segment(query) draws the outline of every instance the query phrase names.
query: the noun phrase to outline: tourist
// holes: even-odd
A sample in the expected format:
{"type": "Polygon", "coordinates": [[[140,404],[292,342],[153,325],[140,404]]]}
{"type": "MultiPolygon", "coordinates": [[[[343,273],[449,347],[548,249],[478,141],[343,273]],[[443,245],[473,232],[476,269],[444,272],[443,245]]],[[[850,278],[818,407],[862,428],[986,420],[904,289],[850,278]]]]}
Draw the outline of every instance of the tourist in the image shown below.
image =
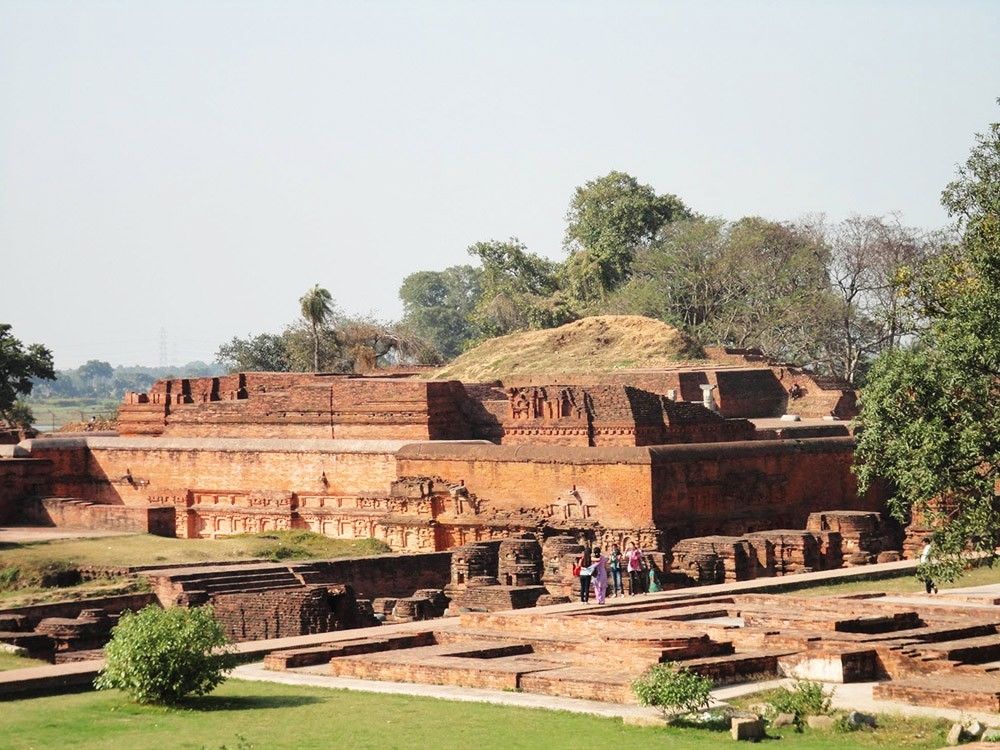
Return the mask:
{"type": "Polygon", "coordinates": [[[626,566],[630,582],[630,594],[635,595],[643,591],[643,579],[642,570],[644,563],[644,558],[642,552],[637,548],[633,542],[629,542],[625,555],[626,561],[626,566]]]}
{"type": "Polygon", "coordinates": [[[609,564],[612,587],[612,593],[614,597],[624,596],[624,591],[622,577],[623,555],[618,544],[614,544],[609,560],[609,564]]]}
{"type": "Polygon", "coordinates": [[[924,539],[925,545],[920,556],[918,570],[919,575],[925,584],[925,589],[927,594],[938,593],[938,589],[933,580],[933,575],[931,570],[932,556],[932,544],[929,538],[924,539]]]}
{"type": "Polygon", "coordinates": [[[604,604],[606,600],[608,581],[608,569],[607,571],[608,558],[602,554],[599,546],[593,549],[593,572],[592,581],[598,605],[599,604],[604,604]]]}
{"type": "Polygon", "coordinates": [[[582,603],[588,603],[591,585],[591,579],[593,571],[593,565],[590,550],[585,547],[577,562],[580,571],[579,575],[580,581],[580,598],[582,603]]]}
{"type": "Polygon", "coordinates": [[[789,392],[790,397],[794,400],[801,398],[803,394],[803,391],[801,387],[797,382],[793,382],[789,392]]]}
{"type": "Polygon", "coordinates": [[[648,593],[655,593],[663,590],[662,588],[659,570],[655,562],[652,558],[649,558],[648,563],[648,593]]]}

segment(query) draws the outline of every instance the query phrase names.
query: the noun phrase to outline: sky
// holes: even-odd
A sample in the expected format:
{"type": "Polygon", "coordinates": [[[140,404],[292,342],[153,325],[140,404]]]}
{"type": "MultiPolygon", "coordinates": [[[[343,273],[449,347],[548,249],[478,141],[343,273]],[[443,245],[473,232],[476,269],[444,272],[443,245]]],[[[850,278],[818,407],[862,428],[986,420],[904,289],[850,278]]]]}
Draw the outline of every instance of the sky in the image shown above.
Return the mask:
{"type": "Polygon", "coordinates": [[[950,223],[938,199],[981,133],[1000,117],[1000,15],[995,1],[739,1],[371,0],[198,0],[0,0],[0,319],[21,342],[47,345],[59,370],[97,359],[116,365],[172,365],[213,360],[219,345],[233,338],[280,331],[299,317],[299,298],[316,283],[328,289],[342,312],[394,320],[403,314],[397,291],[407,274],[472,262],[466,248],[479,241],[517,237],[533,252],[561,261],[567,209],[576,187],[618,169],[661,192],[677,194],[695,212],[734,220],[751,214],[783,222],[821,213],[830,221],[896,212],[906,226],[939,230],[950,223]]]}

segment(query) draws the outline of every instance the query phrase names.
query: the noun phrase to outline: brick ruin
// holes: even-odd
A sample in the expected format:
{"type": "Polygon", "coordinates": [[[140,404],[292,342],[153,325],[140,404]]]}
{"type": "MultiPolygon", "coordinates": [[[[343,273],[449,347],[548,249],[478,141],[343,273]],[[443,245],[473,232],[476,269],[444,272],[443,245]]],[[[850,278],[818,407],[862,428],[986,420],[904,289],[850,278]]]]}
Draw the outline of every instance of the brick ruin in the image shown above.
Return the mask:
{"type": "Polygon", "coordinates": [[[630,682],[649,666],[666,661],[676,662],[720,685],[781,676],[840,683],[882,680],[875,688],[876,699],[999,713],[1000,681],[995,674],[1000,654],[1000,618],[993,600],[877,597],[804,597],[753,592],[689,590],[611,601],[605,606],[566,605],[542,610],[468,611],[403,632],[345,634],[300,648],[276,648],[265,655],[264,666],[273,670],[299,669],[318,675],[463,686],[634,704],[630,682]]]}
{"type": "Polygon", "coordinates": [[[645,549],[667,552],[682,539],[712,535],[731,536],[805,527],[810,513],[834,509],[880,511],[880,493],[859,497],[850,468],[853,446],[848,424],[829,417],[854,415],[854,392],[785,368],[767,366],[744,352],[718,352],[712,367],[579,376],[536,376],[491,383],[279,373],[241,373],[223,377],[159,380],[147,394],[128,394],[119,414],[119,434],[29,439],[0,453],[0,521],[17,515],[42,523],[142,531],[195,539],[285,529],[306,529],[337,538],[378,538],[400,551],[437,551],[471,543],[533,534],[540,540],[557,534],[606,545],[634,540],[645,549]],[[799,419],[824,416],[810,421],[777,420],[787,413],[799,419]]]}

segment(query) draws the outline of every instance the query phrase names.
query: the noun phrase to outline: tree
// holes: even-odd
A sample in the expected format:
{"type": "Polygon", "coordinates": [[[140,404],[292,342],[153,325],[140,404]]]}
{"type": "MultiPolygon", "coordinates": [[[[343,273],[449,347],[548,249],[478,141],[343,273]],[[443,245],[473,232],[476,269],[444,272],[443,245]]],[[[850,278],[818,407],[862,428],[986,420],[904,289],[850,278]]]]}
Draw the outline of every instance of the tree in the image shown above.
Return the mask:
{"type": "Polygon", "coordinates": [[[657,196],[652,187],[640,184],[634,176],[613,170],[607,175],[590,181],[575,190],[566,218],[568,224],[564,245],[571,254],[565,269],[577,296],[585,302],[601,299],[629,279],[636,250],[652,239],[664,224],[693,216],[680,199],[673,195],[657,196]]]}
{"type": "Polygon", "coordinates": [[[190,695],[201,696],[210,692],[225,680],[227,674],[235,665],[235,656],[222,626],[210,607],[161,609],[153,604],[137,612],[125,612],[112,632],[112,638],[105,648],[105,665],[94,682],[97,689],[121,689],[141,704],[175,705],[190,695]]]}
{"type": "Polygon", "coordinates": [[[90,360],[78,368],[78,375],[88,383],[90,391],[95,395],[103,395],[107,393],[107,387],[114,375],[114,369],[108,362],[97,360],[90,360]],[[106,387],[102,391],[102,385],[106,387]]]}
{"type": "Polygon", "coordinates": [[[12,328],[11,324],[0,323],[0,417],[13,425],[20,427],[30,427],[33,417],[30,410],[19,398],[30,395],[33,387],[33,379],[54,380],[56,376],[53,367],[52,353],[45,347],[38,344],[32,344],[25,348],[21,341],[13,337],[10,332],[12,328]]]}
{"type": "Polygon", "coordinates": [[[286,340],[282,335],[264,333],[243,339],[235,337],[229,342],[219,346],[215,359],[230,372],[286,372],[291,371],[289,354],[286,340]]]}
{"type": "Polygon", "coordinates": [[[943,193],[942,201],[955,221],[962,240],[934,262],[920,285],[922,302],[930,323],[913,346],[883,353],[874,364],[862,393],[855,467],[862,490],[885,478],[894,490],[889,502],[893,515],[903,521],[915,514],[932,528],[937,559],[952,560],[951,575],[957,573],[960,553],[969,547],[993,556],[999,531],[996,492],[1000,471],[1000,223],[1000,123],[991,124],[988,134],[979,135],[969,159],[943,193]]]}
{"type": "Polygon", "coordinates": [[[468,265],[451,266],[443,271],[422,271],[407,276],[403,281],[398,294],[404,306],[404,322],[436,348],[444,359],[452,359],[463,351],[468,343],[476,339],[479,333],[471,318],[477,304],[482,295],[481,269],[468,265]]]}
{"type": "Polygon", "coordinates": [[[651,243],[637,251],[630,281],[612,294],[601,308],[610,312],[647,315],[676,326],[706,344],[739,347],[758,347],[774,358],[790,361],[815,360],[816,341],[825,326],[831,301],[824,262],[827,248],[811,226],[781,223],[750,217],[734,222],[700,218],[666,224],[651,243]]]}
{"type": "Polygon", "coordinates": [[[497,241],[479,242],[468,248],[469,254],[479,258],[482,264],[481,277],[482,292],[472,316],[473,322],[485,337],[495,337],[522,330],[553,327],[569,322],[577,317],[560,289],[557,264],[530,252],[515,236],[504,242],[497,241]]]}
{"type": "Polygon", "coordinates": [[[356,316],[340,319],[337,334],[338,342],[348,364],[344,371],[359,373],[371,372],[379,368],[399,364],[440,364],[440,356],[434,348],[405,325],[382,321],[369,316],[356,316]]]}
{"type": "Polygon", "coordinates": [[[875,356],[883,350],[898,347],[916,332],[921,319],[914,295],[913,283],[937,248],[936,237],[921,237],[916,230],[903,227],[898,218],[868,217],[854,216],[835,226],[827,234],[831,251],[828,271],[834,299],[834,314],[828,332],[823,360],[827,371],[855,384],[875,356]]]}
{"type": "Polygon", "coordinates": [[[313,371],[319,372],[320,344],[319,328],[327,323],[334,313],[334,306],[330,292],[316,284],[300,300],[302,316],[311,326],[313,337],[314,350],[313,371]]]}

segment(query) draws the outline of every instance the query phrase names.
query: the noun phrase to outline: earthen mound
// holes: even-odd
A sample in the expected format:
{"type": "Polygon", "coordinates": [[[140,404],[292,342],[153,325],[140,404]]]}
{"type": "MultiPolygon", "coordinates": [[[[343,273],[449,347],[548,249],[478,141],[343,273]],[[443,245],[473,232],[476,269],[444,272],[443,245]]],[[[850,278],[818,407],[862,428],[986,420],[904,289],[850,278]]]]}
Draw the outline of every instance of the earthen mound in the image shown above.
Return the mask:
{"type": "Polygon", "coordinates": [[[704,360],[706,354],[696,342],[673,327],[654,319],[640,316],[597,316],[582,319],[555,329],[521,332],[490,340],[456,358],[449,365],[433,374],[434,379],[456,379],[468,382],[480,382],[505,379],[515,375],[550,373],[595,373],[624,370],[673,368],[686,361],[704,360]]]}

